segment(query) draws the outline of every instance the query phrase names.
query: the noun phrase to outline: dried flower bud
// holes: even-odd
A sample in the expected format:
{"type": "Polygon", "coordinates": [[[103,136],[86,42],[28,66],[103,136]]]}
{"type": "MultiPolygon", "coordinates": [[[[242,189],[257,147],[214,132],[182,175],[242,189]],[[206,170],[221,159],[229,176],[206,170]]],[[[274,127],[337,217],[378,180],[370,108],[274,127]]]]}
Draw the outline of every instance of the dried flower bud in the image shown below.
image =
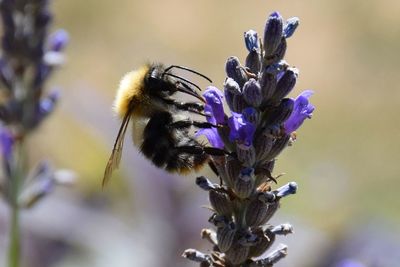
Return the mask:
{"type": "Polygon", "coordinates": [[[217,229],[217,237],[218,247],[221,252],[225,252],[229,250],[233,242],[236,232],[234,224],[230,224],[223,227],[217,229]]]}
{"type": "Polygon", "coordinates": [[[201,238],[204,239],[208,240],[211,244],[216,245],[218,244],[217,237],[217,236],[216,232],[211,229],[202,229],[201,234],[201,238]]]}
{"type": "Polygon", "coordinates": [[[266,266],[264,267],[269,267],[276,263],[287,255],[287,246],[282,244],[280,244],[276,250],[269,254],[268,255],[265,259],[261,259],[254,262],[249,265],[249,267],[261,267],[266,266]]]}
{"type": "Polygon", "coordinates": [[[250,248],[249,247],[240,245],[238,242],[234,242],[231,247],[226,253],[226,257],[231,264],[237,265],[243,263],[247,259],[249,252],[250,248]]]}
{"type": "Polygon", "coordinates": [[[292,225],[288,223],[284,223],[274,227],[271,230],[271,232],[277,235],[285,235],[293,233],[293,227],[292,225]]]}
{"type": "Polygon", "coordinates": [[[182,255],[182,257],[186,258],[192,261],[199,262],[210,262],[210,257],[207,255],[201,252],[194,249],[186,249],[182,255]]]}
{"type": "Polygon", "coordinates": [[[297,28],[299,24],[299,18],[297,17],[293,17],[288,19],[287,20],[283,30],[283,36],[286,38],[290,38],[293,34],[297,28]]]}
{"type": "Polygon", "coordinates": [[[232,213],[232,204],[230,200],[228,195],[226,193],[219,190],[210,190],[209,193],[209,199],[212,206],[216,212],[222,215],[230,216],[232,213]]]}
{"type": "Polygon", "coordinates": [[[202,189],[206,191],[209,191],[213,189],[216,189],[216,185],[214,184],[209,180],[206,177],[202,176],[201,176],[196,178],[196,185],[197,185],[202,189]]]}
{"type": "Polygon", "coordinates": [[[268,57],[274,54],[281,41],[283,33],[283,20],[281,16],[278,12],[273,12],[269,17],[266,23],[266,24],[264,32],[264,39],[263,43],[265,52],[265,56],[268,57]]]}
{"type": "Polygon", "coordinates": [[[277,102],[289,94],[295,86],[298,75],[299,74],[298,69],[294,68],[288,68],[284,73],[282,77],[279,80],[277,84],[276,89],[271,99],[272,102],[277,102]]]}
{"type": "Polygon", "coordinates": [[[297,187],[298,189],[297,183],[293,182],[291,182],[281,187],[274,191],[275,193],[276,191],[276,196],[280,198],[285,197],[289,195],[294,194],[297,192],[297,187]]]}
{"type": "Polygon", "coordinates": [[[244,84],[243,91],[243,96],[246,102],[250,105],[254,107],[258,107],[262,102],[263,98],[260,85],[255,79],[252,78],[244,84]]]}
{"type": "Polygon", "coordinates": [[[253,166],[256,160],[256,154],[255,149],[253,145],[248,145],[250,146],[245,145],[237,144],[236,149],[237,156],[240,162],[241,161],[242,162],[244,166],[251,167],[253,166]]]}
{"type": "Polygon", "coordinates": [[[226,72],[228,77],[233,79],[234,80],[242,87],[247,80],[247,76],[237,57],[229,57],[226,63],[226,72]]]}

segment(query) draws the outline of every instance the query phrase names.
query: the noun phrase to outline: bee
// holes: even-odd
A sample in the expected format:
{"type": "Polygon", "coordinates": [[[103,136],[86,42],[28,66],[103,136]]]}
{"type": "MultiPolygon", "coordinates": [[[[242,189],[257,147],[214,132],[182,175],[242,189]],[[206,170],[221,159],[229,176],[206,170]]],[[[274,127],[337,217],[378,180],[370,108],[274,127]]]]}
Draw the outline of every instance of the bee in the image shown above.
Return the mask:
{"type": "Polygon", "coordinates": [[[193,169],[196,170],[205,164],[210,154],[219,155],[225,153],[216,148],[204,146],[194,139],[189,132],[191,127],[203,128],[218,127],[208,122],[194,121],[188,118],[181,118],[175,115],[184,111],[203,115],[205,99],[197,93],[196,89],[201,90],[196,84],[172,72],[173,68],[193,73],[211,82],[209,78],[198,72],[185,67],[174,65],[165,68],[162,64],[148,64],[138,69],[127,73],[121,80],[114,103],[114,110],[122,120],[113,148],[104,173],[103,186],[107,183],[113,172],[119,165],[125,136],[129,122],[132,117],[133,125],[133,140],[145,157],[151,160],[153,164],[170,172],[186,173],[193,169]],[[177,91],[197,98],[200,102],[182,102],[173,97],[177,91]],[[136,131],[139,127],[140,134],[136,131]]]}

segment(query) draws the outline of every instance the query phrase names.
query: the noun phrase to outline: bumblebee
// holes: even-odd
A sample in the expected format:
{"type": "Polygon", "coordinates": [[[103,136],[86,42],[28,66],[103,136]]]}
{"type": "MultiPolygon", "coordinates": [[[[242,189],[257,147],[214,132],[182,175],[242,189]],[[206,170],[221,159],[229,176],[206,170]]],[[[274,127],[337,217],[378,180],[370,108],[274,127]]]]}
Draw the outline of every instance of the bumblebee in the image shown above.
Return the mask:
{"type": "Polygon", "coordinates": [[[224,152],[218,149],[204,146],[194,139],[190,133],[190,127],[204,128],[217,127],[209,123],[194,121],[188,118],[179,118],[178,114],[184,111],[204,115],[204,98],[197,93],[195,88],[200,89],[195,83],[172,72],[173,68],[193,73],[211,82],[209,78],[202,74],[186,67],[173,65],[166,68],[161,64],[147,64],[139,69],[128,73],[121,80],[114,103],[114,110],[122,120],[121,125],[105,170],[103,181],[103,187],[110,178],[114,169],[118,168],[120,161],[126,131],[131,117],[133,122],[133,141],[139,147],[141,152],[157,166],[171,172],[186,173],[192,169],[196,170],[206,163],[209,155],[219,155],[224,152]],[[200,102],[182,102],[173,97],[177,91],[197,98],[200,102]],[[140,125],[144,125],[144,129],[137,131],[140,125]]]}

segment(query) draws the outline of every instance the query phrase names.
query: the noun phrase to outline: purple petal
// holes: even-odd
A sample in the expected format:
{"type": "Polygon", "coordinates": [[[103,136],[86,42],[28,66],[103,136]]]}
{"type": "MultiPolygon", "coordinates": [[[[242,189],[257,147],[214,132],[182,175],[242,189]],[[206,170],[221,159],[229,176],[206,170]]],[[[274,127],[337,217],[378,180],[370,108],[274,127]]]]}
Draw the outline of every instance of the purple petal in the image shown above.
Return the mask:
{"type": "Polygon", "coordinates": [[[4,159],[10,159],[12,155],[12,149],[14,141],[12,135],[8,129],[4,128],[0,128],[0,139],[1,153],[4,159]]]}
{"type": "Polygon", "coordinates": [[[208,110],[211,111],[212,115],[215,119],[217,123],[221,124],[225,123],[225,116],[223,106],[223,93],[217,88],[213,86],[209,86],[206,90],[203,95],[205,97],[206,103],[206,107],[209,106],[208,110]]]}
{"type": "Polygon", "coordinates": [[[233,116],[231,116],[228,120],[228,125],[230,129],[230,132],[229,137],[232,142],[236,141],[241,144],[248,146],[252,144],[255,131],[255,127],[252,123],[247,121],[242,114],[234,113],[232,112],[233,116]]]}
{"type": "Polygon", "coordinates": [[[311,90],[307,90],[303,92],[295,99],[294,107],[293,110],[291,114],[284,124],[284,128],[286,133],[290,133],[296,130],[301,126],[305,119],[310,118],[311,118],[313,112],[315,108],[309,101],[308,99],[314,92],[311,90]]]}
{"type": "Polygon", "coordinates": [[[204,135],[208,140],[211,145],[211,146],[222,149],[224,148],[224,144],[221,138],[218,133],[217,129],[215,128],[205,128],[207,129],[202,129],[197,132],[195,136],[196,137],[201,136],[199,135],[204,135]]]}

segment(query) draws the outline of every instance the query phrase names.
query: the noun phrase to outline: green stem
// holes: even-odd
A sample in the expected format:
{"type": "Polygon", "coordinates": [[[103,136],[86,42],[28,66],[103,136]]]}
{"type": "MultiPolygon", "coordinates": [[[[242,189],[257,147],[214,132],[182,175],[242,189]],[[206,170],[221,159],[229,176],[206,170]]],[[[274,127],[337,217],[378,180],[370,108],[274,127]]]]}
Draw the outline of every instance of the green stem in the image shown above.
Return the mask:
{"type": "Polygon", "coordinates": [[[20,256],[21,252],[20,239],[20,231],[19,214],[20,210],[18,201],[18,197],[20,192],[20,187],[24,172],[23,144],[22,140],[15,142],[14,152],[15,152],[11,166],[11,188],[10,192],[11,194],[10,198],[11,202],[11,209],[10,224],[11,228],[9,234],[10,234],[9,253],[9,260],[8,258],[9,267],[20,267],[20,256]]]}
{"type": "Polygon", "coordinates": [[[20,259],[20,237],[19,216],[19,210],[18,206],[13,206],[12,209],[11,214],[12,212],[11,221],[10,241],[9,250],[9,267],[19,267],[20,259]]]}

